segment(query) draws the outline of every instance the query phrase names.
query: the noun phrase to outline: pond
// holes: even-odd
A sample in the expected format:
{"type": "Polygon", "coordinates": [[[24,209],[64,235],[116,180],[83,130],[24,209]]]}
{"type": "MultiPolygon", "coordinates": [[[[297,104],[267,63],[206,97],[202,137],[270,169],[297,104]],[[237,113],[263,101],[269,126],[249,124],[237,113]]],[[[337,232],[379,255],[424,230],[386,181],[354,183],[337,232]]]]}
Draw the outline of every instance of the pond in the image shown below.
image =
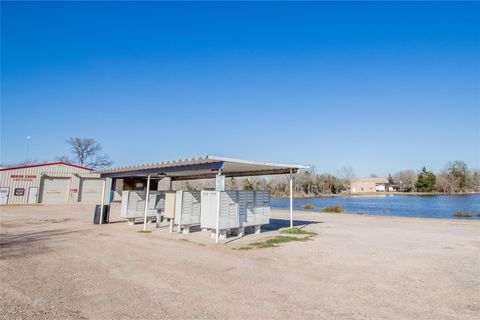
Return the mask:
{"type": "MultiPolygon", "coordinates": [[[[326,197],[302,199],[293,199],[294,210],[311,211],[320,211],[323,207],[339,205],[343,207],[346,213],[357,214],[364,214],[388,216],[418,217],[425,218],[456,218],[452,215],[458,211],[469,213],[474,217],[460,219],[474,219],[479,220],[478,214],[480,214],[480,194],[462,195],[438,195],[426,196],[396,195],[380,194],[382,195],[362,196],[326,197]],[[301,207],[307,204],[314,205],[315,210],[306,210],[301,207]]],[[[271,207],[274,209],[289,209],[289,198],[271,198],[271,207]]]]}

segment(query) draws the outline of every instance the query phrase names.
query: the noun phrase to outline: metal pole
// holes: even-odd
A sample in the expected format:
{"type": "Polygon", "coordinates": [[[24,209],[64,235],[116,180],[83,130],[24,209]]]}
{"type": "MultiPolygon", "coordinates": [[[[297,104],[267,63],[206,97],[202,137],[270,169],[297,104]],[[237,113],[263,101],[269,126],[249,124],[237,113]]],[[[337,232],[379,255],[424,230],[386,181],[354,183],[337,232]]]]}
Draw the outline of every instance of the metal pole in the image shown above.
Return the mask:
{"type": "Polygon", "coordinates": [[[29,146],[31,137],[29,136],[27,136],[27,144],[26,153],[26,157],[25,161],[28,162],[29,158],[29,146]]]}
{"type": "MultiPolygon", "coordinates": [[[[221,194],[220,191],[217,190],[217,209],[216,226],[216,241],[217,245],[219,241],[219,228],[220,210],[220,198],[221,194]]],[[[219,177],[221,174],[221,170],[219,170],[218,175],[219,177]]]]}
{"type": "Polygon", "coordinates": [[[99,224],[102,224],[103,218],[104,202],[105,192],[106,182],[106,178],[104,178],[103,182],[102,193],[101,200],[101,204],[100,219],[99,224]]]}
{"type": "Polygon", "coordinates": [[[290,190],[289,194],[290,198],[290,228],[293,228],[293,184],[292,169],[290,169],[290,179],[289,184],[290,190]]]}
{"type": "Polygon", "coordinates": [[[146,231],[147,216],[148,208],[149,193],[150,183],[150,179],[151,175],[148,175],[147,180],[147,184],[145,196],[145,200],[144,217],[144,223],[143,230],[146,231]]]}

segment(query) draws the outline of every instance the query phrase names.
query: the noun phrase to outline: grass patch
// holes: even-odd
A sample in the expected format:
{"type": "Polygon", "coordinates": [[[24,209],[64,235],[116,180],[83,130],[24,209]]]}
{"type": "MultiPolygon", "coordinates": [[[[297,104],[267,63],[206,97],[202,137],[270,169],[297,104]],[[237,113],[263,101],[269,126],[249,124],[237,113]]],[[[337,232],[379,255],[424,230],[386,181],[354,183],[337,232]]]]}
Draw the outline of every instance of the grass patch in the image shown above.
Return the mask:
{"type": "Polygon", "coordinates": [[[315,209],[314,205],[310,204],[307,204],[302,206],[304,210],[305,209],[308,210],[313,210],[315,209]]]}
{"type": "Polygon", "coordinates": [[[303,242],[307,241],[312,240],[313,235],[309,235],[306,237],[302,237],[282,236],[278,236],[274,238],[269,239],[265,241],[261,242],[250,243],[248,246],[238,248],[238,250],[249,250],[256,249],[271,248],[278,247],[280,244],[290,242],[303,242]]]}
{"type": "Polygon", "coordinates": [[[304,235],[318,235],[314,232],[311,232],[303,230],[303,229],[296,228],[293,228],[289,229],[285,229],[279,232],[282,234],[287,234],[304,235]]]}
{"type": "Polygon", "coordinates": [[[102,233],[98,233],[97,236],[103,236],[101,237],[106,236],[110,236],[110,234],[102,233]]]}
{"type": "Polygon", "coordinates": [[[344,212],[344,208],[342,206],[336,205],[338,206],[328,206],[321,209],[321,212],[332,213],[342,213],[344,212]]]}
{"type": "Polygon", "coordinates": [[[254,247],[246,246],[247,247],[234,248],[234,250],[250,250],[254,249],[254,247]]]}
{"type": "Polygon", "coordinates": [[[141,230],[136,232],[146,234],[148,234],[152,232],[149,230],[141,230]]]}
{"type": "Polygon", "coordinates": [[[190,239],[187,239],[183,238],[178,240],[182,241],[196,245],[203,247],[206,247],[206,244],[194,242],[189,240],[190,239]]]}
{"type": "Polygon", "coordinates": [[[472,217],[472,214],[463,212],[455,212],[454,215],[454,217],[461,218],[468,218],[472,217]]]}

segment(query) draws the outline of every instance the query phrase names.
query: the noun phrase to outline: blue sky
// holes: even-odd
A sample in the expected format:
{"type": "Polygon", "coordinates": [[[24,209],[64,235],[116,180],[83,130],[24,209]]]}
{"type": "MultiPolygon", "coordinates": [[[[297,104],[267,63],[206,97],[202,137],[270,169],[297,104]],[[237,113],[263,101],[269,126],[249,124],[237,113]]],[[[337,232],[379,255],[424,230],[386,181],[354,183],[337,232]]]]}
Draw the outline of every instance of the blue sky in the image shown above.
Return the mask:
{"type": "Polygon", "coordinates": [[[480,167],[480,5],[475,3],[126,3],[35,3],[1,2],[1,163],[23,162],[26,155],[26,135],[31,136],[30,159],[51,160],[70,151],[65,141],[70,137],[93,137],[101,143],[116,165],[135,164],[210,154],[271,162],[314,164],[318,171],[335,173],[341,166],[352,166],[357,175],[384,174],[410,168],[418,170],[423,166],[439,171],[450,160],[462,159],[471,167],[480,167]]]}

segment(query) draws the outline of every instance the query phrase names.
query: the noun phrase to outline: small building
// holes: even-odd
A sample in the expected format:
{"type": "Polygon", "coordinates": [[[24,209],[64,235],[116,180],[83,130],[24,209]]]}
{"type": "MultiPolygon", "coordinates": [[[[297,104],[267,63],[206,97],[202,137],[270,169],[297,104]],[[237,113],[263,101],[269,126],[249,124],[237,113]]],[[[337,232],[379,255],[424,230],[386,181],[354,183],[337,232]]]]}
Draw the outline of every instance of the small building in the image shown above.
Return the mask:
{"type": "Polygon", "coordinates": [[[351,180],[349,189],[350,193],[354,193],[375,192],[383,192],[387,191],[388,182],[389,183],[387,178],[355,178],[351,180]]]}
{"type": "Polygon", "coordinates": [[[100,179],[100,175],[89,168],[84,167],[64,162],[47,163],[3,168],[0,169],[0,205],[37,204],[35,203],[50,204],[75,203],[79,202],[96,204],[101,202],[104,179],[100,179]]]}

